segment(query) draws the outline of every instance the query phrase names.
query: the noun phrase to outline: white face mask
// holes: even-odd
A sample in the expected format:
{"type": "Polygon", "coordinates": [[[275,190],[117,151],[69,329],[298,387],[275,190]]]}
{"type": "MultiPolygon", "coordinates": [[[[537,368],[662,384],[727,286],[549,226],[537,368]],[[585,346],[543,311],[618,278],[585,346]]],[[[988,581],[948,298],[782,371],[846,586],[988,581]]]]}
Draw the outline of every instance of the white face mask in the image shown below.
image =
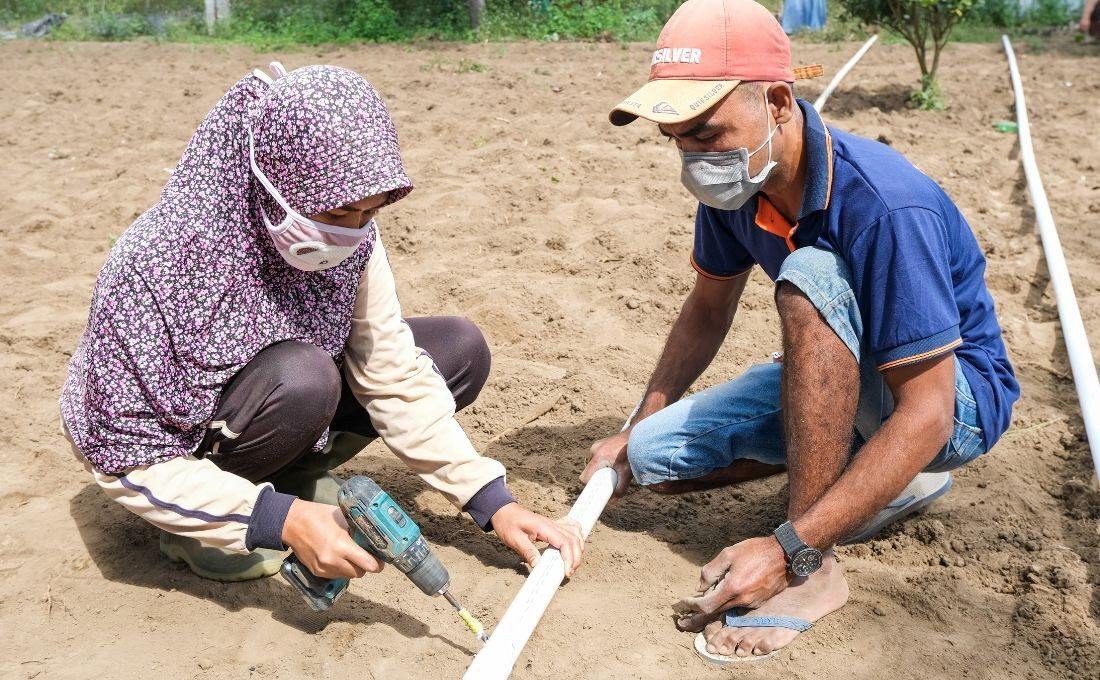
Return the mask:
{"type": "Polygon", "coordinates": [[[253,136],[250,130],[249,137],[251,170],[261,184],[285,213],[285,218],[280,224],[274,225],[261,205],[261,212],[268,232],[281,256],[291,265],[300,270],[315,271],[334,267],[350,257],[370,234],[375,225],[373,219],[361,228],[351,229],[327,224],[310,219],[293,210],[258,166],[255,159],[253,136]]]}
{"type": "Polygon", "coordinates": [[[751,152],[744,147],[730,151],[720,152],[681,152],[682,162],[681,182],[703,204],[716,209],[727,210],[738,210],[754,195],[759,192],[776,163],[772,158],[772,138],[779,125],[771,129],[770,114],[765,94],[766,124],[769,130],[767,137],[761,145],[751,152]],[[754,177],[749,177],[749,159],[766,145],[768,149],[768,161],[762,170],[754,177]]]}

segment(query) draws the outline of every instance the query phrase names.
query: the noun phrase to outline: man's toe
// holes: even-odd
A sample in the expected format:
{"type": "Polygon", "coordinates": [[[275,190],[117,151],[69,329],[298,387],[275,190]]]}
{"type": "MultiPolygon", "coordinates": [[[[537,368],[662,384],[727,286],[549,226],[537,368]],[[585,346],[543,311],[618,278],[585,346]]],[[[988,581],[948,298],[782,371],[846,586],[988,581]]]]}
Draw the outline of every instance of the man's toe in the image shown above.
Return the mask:
{"type": "Polygon", "coordinates": [[[716,620],[707,624],[703,630],[705,638],[710,642],[715,639],[715,637],[724,631],[722,620],[716,620]]]}
{"type": "Polygon", "coordinates": [[[738,643],[734,633],[736,629],[727,629],[722,627],[721,621],[717,621],[710,624],[705,628],[704,634],[707,640],[707,651],[713,654],[719,654],[727,656],[731,655],[738,643]]]}
{"type": "Polygon", "coordinates": [[[768,655],[775,650],[771,642],[765,638],[756,642],[753,649],[753,654],[760,656],[768,655]]]}
{"type": "Polygon", "coordinates": [[[738,657],[748,657],[754,655],[755,641],[745,635],[739,642],[735,651],[735,652],[738,657]]]}

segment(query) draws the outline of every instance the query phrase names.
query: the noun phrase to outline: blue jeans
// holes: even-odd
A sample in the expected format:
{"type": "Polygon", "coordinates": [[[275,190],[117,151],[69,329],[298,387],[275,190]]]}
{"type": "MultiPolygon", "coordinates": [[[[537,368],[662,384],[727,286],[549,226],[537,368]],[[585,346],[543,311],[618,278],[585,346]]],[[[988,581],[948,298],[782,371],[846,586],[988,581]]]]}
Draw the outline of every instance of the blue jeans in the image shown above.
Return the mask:
{"type": "MultiPolygon", "coordinates": [[[[629,460],[635,479],[643,485],[702,477],[744,458],[778,466],[786,462],[780,395],[781,363],[754,365],[736,379],[684,398],[635,425],[628,444],[629,460]]],[[[819,248],[801,248],[786,258],[777,281],[787,281],[804,293],[860,363],[860,392],[854,426],[853,453],[876,432],[893,411],[893,397],[862,340],[862,321],[852,287],[850,269],[838,255],[819,248]]],[[[948,442],[927,467],[926,471],[944,471],[961,467],[986,451],[972,390],[955,358],[955,398],[954,430],[948,442]]]]}

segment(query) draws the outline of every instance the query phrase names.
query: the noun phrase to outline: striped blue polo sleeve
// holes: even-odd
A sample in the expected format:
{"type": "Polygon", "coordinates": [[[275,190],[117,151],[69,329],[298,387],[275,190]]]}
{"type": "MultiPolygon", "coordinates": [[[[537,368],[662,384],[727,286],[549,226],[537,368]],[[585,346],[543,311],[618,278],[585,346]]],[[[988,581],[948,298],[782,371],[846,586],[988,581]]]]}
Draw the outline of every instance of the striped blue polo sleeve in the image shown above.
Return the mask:
{"type": "Polygon", "coordinates": [[[853,273],[853,286],[864,322],[864,336],[880,371],[930,359],[951,351],[962,343],[960,331],[960,313],[955,300],[950,261],[950,238],[944,221],[937,213],[919,206],[891,210],[858,234],[851,244],[848,260],[853,273]]]}
{"type": "Polygon", "coordinates": [[[699,203],[695,221],[694,244],[691,260],[693,267],[702,275],[709,278],[721,280],[734,278],[750,270],[755,263],[754,259],[733,233],[727,220],[743,218],[741,214],[735,211],[720,211],[699,203]]]}

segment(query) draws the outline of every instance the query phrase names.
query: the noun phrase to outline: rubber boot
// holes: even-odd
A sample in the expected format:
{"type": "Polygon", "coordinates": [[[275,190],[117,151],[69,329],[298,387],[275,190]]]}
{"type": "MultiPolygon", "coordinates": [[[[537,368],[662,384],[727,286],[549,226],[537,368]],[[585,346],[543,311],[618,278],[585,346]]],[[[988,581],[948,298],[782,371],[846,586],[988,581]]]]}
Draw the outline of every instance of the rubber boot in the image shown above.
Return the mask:
{"type": "Polygon", "coordinates": [[[186,563],[194,573],[204,578],[222,582],[239,582],[271,576],[278,572],[287,552],[260,548],[250,553],[243,554],[203,544],[196,539],[161,531],[159,543],[160,551],[173,561],[186,563]]]}
{"type": "Polygon", "coordinates": [[[277,491],[293,495],[304,500],[333,505],[338,505],[337,495],[343,480],[329,472],[354,457],[371,441],[356,434],[340,431],[331,431],[326,447],[319,452],[307,454],[271,481],[277,491]]]}

